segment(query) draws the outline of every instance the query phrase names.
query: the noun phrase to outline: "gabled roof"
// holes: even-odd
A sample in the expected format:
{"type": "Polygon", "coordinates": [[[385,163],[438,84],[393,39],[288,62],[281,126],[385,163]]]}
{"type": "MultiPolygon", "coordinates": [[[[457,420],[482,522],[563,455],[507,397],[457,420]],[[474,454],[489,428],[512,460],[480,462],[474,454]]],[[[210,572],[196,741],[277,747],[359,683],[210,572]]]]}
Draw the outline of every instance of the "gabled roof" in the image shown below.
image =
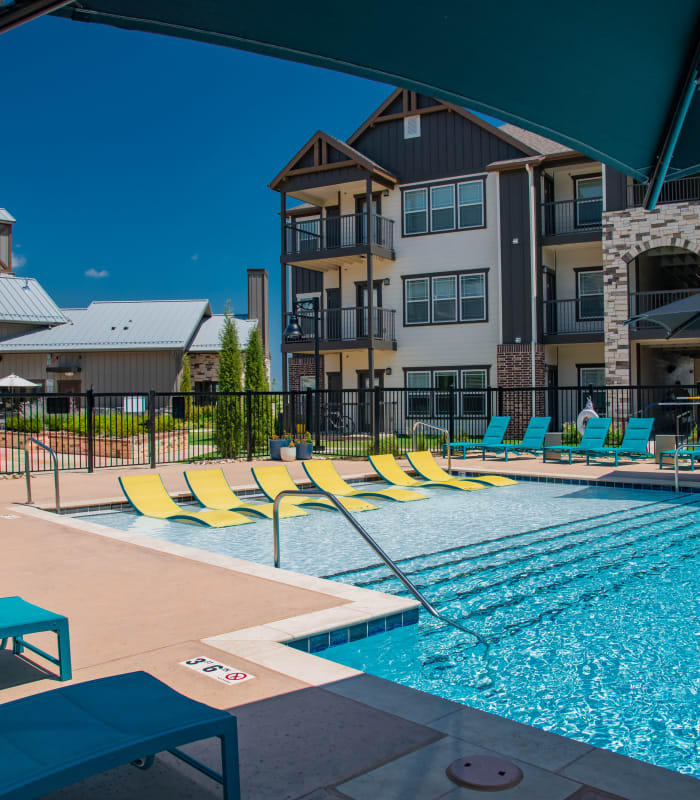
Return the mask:
{"type": "Polygon", "coordinates": [[[66,322],[66,318],[51,298],[45,291],[36,279],[20,277],[13,275],[0,275],[0,322],[21,323],[43,325],[50,325],[66,322]]]}
{"type": "Polygon", "coordinates": [[[393,184],[397,183],[398,179],[389,171],[348,144],[324,132],[319,129],[295,155],[269,185],[270,189],[277,190],[280,184],[287,178],[312,172],[317,172],[351,166],[356,166],[393,184]]]}
{"type": "Polygon", "coordinates": [[[203,318],[212,315],[208,300],[166,300],[162,301],[97,301],[90,304],[87,309],[65,309],[65,315],[70,321],[52,328],[28,333],[0,341],[0,352],[72,351],[137,350],[184,350],[191,341],[203,318]]]}
{"type": "Polygon", "coordinates": [[[16,219],[4,208],[0,208],[0,223],[16,224],[16,219]]]}
{"type": "MultiPolygon", "coordinates": [[[[188,348],[188,352],[218,352],[221,348],[221,335],[224,325],[225,315],[217,314],[204,319],[188,348]]],[[[241,349],[245,349],[251,332],[258,324],[257,320],[246,320],[235,318],[233,319],[241,349]]]]}

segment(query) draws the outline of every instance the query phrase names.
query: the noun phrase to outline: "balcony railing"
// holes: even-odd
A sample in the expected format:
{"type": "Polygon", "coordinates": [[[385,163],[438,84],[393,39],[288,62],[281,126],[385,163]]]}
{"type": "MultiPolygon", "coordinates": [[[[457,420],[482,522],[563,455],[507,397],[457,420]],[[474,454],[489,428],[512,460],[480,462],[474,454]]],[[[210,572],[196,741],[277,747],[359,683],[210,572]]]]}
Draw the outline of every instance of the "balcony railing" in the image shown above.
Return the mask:
{"type": "Polygon", "coordinates": [[[556,236],[598,231],[602,230],[602,199],[580,199],[549,202],[541,204],[541,231],[543,237],[556,236]]]}
{"type": "MultiPolygon", "coordinates": [[[[645,313],[693,295],[700,293],[700,288],[686,289],[629,293],[629,316],[645,313]]],[[[661,332],[662,327],[646,320],[641,320],[630,325],[631,330],[654,329],[661,332]]]]}
{"type": "Polygon", "coordinates": [[[371,223],[371,238],[368,242],[367,217],[365,213],[343,215],[294,221],[286,225],[286,255],[311,256],[327,252],[360,247],[370,243],[393,251],[393,220],[372,214],[371,223]]]}
{"type": "MultiPolygon", "coordinates": [[[[319,336],[321,343],[348,343],[367,338],[369,334],[369,313],[367,307],[352,307],[336,309],[326,309],[320,312],[319,336]]],[[[374,327],[373,339],[389,343],[395,343],[395,309],[373,308],[374,327]]],[[[299,314],[297,318],[303,334],[295,339],[287,339],[288,343],[314,343],[314,322],[313,317],[299,314]]],[[[286,313],[283,328],[284,330],[291,315],[286,313]]]]}
{"type": "MultiPolygon", "coordinates": [[[[700,201],[700,176],[692,176],[678,180],[665,182],[662,187],[657,204],[664,204],[688,201],[700,201]]],[[[635,183],[627,186],[627,208],[642,206],[646,193],[647,185],[635,183]]]]}
{"type": "Polygon", "coordinates": [[[603,333],[603,317],[604,309],[603,294],[598,295],[587,295],[576,299],[556,300],[546,300],[543,304],[543,326],[545,335],[569,335],[597,333],[603,333]]]}

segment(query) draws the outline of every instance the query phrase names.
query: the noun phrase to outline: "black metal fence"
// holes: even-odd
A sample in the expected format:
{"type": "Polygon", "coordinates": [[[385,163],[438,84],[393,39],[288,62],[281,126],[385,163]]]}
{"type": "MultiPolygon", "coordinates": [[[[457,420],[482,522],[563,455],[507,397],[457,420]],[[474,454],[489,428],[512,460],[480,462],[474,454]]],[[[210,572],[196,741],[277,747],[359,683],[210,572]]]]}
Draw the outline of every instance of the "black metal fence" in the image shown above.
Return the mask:
{"type": "Polygon", "coordinates": [[[609,443],[619,443],[630,416],[654,416],[656,433],[691,435],[696,431],[696,408],[672,406],[677,399],[700,395],[700,386],[670,386],[622,386],[489,388],[468,390],[391,388],[254,393],[161,393],[7,394],[0,396],[0,473],[23,472],[25,446],[31,450],[33,471],[51,470],[51,461],[46,451],[32,446],[31,436],[57,451],[60,468],[93,470],[104,467],[198,462],[226,458],[250,459],[268,456],[270,437],[312,438],[321,454],[336,457],[365,457],[371,453],[402,453],[414,446],[439,451],[444,435],[415,424],[421,421],[447,430],[452,441],[479,441],[493,415],[511,416],[505,441],[519,441],[532,414],[552,416],[551,431],[562,431],[565,444],[577,442],[576,418],[590,396],[598,414],[613,418],[609,443]]]}

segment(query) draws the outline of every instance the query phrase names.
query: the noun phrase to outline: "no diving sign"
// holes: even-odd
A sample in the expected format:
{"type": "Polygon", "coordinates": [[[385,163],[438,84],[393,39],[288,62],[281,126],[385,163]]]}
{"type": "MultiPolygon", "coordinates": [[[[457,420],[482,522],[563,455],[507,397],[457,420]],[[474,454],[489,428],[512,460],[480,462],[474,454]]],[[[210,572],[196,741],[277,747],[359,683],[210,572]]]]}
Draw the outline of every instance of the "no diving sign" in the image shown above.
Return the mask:
{"type": "Polygon", "coordinates": [[[255,677],[255,676],[237,669],[217,662],[211,659],[203,657],[198,657],[186,661],[180,662],[180,664],[221,682],[225,684],[232,685],[240,684],[255,677]]]}

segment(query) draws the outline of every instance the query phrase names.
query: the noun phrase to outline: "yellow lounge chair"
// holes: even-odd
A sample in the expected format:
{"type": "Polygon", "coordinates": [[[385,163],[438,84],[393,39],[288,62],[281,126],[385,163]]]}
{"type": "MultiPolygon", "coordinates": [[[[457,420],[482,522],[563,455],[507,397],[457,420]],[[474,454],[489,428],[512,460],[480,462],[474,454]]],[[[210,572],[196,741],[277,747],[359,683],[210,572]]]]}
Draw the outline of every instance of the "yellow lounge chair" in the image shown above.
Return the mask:
{"type": "Polygon", "coordinates": [[[407,452],[406,456],[413,468],[423,477],[428,480],[439,481],[466,488],[460,484],[467,484],[475,482],[495,486],[511,485],[518,482],[511,479],[496,475],[472,477],[467,480],[453,478],[450,474],[441,468],[429,451],[419,451],[415,452],[407,452]]]}
{"type": "Polygon", "coordinates": [[[119,483],[127,499],[137,512],[145,516],[161,519],[190,522],[218,528],[250,523],[253,521],[236,512],[217,510],[189,511],[183,509],[173,501],[164,486],[159,474],[148,474],[144,475],[119,477],[119,483]]]}
{"type": "Polygon", "coordinates": [[[303,462],[303,466],[307,474],[314,484],[319,488],[341,497],[366,496],[382,498],[402,502],[427,499],[427,496],[411,490],[394,488],[373,490],[365,489],[355,489],[342,478],[331,461],[313,461],[303,462]]]}
{"type": "Polygon", "coordinates": [[[406,474],[396,461],[392,454],[370,456],[369,461],[377,473],[387,482],[398,486],[409,487],[428,487],[469,490],[478,490],[486,488],[483,484],[466,480],[453,481],[418,480],[406,474]]]}
{"type": "MultiPolygon", "coordinates": [[[[184,471],[187,484],[195,498],[206,508],[220,510],[233,510],[271,519],[273,518],[273,503],[247,503],[240,499],[231,489],[221,468],[216,469],[194,470],[184,471]]],[[[284,518],[309,515],[306,511],[291,504],[283,502],[280,508],[280,517],[284,518]]]]}
{"type": "MultiPolygon", "coordinates": [[[[284,465],[269,466],[253,468],[252,472],[255,480],[261,490],[271,501],[282,491],[301,491],[295,484],[284,465]]],[[[307,497],[293,497],[287,498],[288,502],[295,505],[314,506],[333,510],[337,510],[332,502],[326,498],[311,496],[307,497]]],[[[372,510],[378,508],[374,504],[355,498],[338,498],[347,511],[355,512],[372,510]]]]}

